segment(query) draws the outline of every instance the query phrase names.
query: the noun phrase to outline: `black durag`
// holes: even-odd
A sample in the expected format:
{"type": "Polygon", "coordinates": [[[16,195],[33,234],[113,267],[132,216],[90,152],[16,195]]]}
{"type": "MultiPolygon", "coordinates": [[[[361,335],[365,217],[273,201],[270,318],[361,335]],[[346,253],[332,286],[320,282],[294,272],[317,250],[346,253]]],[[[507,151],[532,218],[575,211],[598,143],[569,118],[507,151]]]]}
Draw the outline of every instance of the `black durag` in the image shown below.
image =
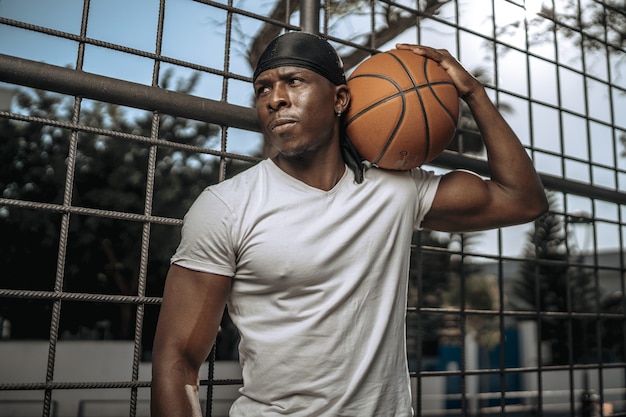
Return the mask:
{"type": "Polygon", "coordinates": [[[253,78],[255,81],[260,73],[270,69],[286,66],[294,66],[309,69],[323,76],[336,85],[346,84],[342,60],[332,46],[325,40],[317,35],[301,32],[289,32],[274,38],[259,58],[253,78]]]}

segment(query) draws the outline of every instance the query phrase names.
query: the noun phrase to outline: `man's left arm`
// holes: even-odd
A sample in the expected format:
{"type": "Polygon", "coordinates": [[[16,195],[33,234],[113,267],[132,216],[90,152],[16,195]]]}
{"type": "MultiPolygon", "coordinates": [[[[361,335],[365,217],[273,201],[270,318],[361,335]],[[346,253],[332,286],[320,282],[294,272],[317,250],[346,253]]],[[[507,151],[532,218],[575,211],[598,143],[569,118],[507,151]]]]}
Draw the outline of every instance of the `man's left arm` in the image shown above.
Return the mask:
{"type": "Polygon", "coordinates": [[[460,97],[468,104],[481,133],[487,153],[490,178],[485,179],[473,173],[460,170],[453,171],[443,176],[431,208],[421,225],[425,228],[442,231],[461,232],[481,230],[523,223],[533,220],[549,209],[543,186],[530,158],[517,136],[489,98],[483,85],[462,67],[460,63],[446,51],[414,45],[398,45],[398,49],[409,49],[418,54],[436,60],[448,73],[454,82],[460,97]]]}

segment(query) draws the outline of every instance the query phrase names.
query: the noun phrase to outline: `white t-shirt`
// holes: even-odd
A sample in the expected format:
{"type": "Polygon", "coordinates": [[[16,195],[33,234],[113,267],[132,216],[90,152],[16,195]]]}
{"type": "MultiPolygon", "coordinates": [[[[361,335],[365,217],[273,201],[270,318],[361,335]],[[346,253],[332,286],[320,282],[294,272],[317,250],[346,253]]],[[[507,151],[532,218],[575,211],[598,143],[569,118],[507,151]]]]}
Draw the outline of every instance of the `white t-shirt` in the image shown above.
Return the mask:
{"type": "Polygon", "coordinates": [[[288,175],[268,159],[233,178],[209,187],[201,194],[185,216],[181,243],[171,261],[185,268],[233,277],[232,289],[228,302],[228,311],[241,336],[239,350],[244,384],[229,414],[234,417],[267,416],[395,417],[411,415],[410,385],[405,348],[405,308],[412,234],[430,208],[440,177],[420,169],[394,172],[372,168],[367,170],[363,184],[355,184],[353,173],[348,169],[333,189],[325,191],[310,186],[288,175]]]}

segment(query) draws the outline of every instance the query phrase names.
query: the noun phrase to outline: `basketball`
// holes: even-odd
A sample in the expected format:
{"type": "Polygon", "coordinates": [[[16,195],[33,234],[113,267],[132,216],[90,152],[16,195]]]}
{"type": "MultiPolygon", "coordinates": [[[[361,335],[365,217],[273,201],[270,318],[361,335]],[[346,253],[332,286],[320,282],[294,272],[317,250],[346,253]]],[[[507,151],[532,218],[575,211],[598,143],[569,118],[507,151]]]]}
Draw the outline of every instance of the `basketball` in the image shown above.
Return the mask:
{"type": "Polygon", "coordinates": [[[350,106],[344,118],[345,131],[349,140],[364,159],[381,168],[395,170],[405,170],[414,168],[431,161],[445,149],[453,139],[459,118],[459,99],[457,91],[451,79],[444,69],[435,61],[415,54],[410,51],[393,49],[369,57],[355,68],[347,80],[351,95],[350,106]]]}

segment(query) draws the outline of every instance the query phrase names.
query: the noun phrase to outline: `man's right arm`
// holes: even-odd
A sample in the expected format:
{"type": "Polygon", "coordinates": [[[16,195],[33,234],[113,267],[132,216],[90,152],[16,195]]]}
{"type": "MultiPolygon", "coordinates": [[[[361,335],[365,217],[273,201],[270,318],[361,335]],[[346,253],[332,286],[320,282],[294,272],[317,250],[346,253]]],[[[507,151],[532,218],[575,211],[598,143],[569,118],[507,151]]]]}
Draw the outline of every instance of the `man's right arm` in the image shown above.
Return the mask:
{"type": "Polygon", "coordinates": [[[164,417],[201,416],[198,394],[198,375],[200,367],[208,356],[215,342],[231,285],[231,281],[229,277],[190,270],[176,265],[172,265],[167,276],[154,342],[152,362],[151,417],[164,417]]]}

